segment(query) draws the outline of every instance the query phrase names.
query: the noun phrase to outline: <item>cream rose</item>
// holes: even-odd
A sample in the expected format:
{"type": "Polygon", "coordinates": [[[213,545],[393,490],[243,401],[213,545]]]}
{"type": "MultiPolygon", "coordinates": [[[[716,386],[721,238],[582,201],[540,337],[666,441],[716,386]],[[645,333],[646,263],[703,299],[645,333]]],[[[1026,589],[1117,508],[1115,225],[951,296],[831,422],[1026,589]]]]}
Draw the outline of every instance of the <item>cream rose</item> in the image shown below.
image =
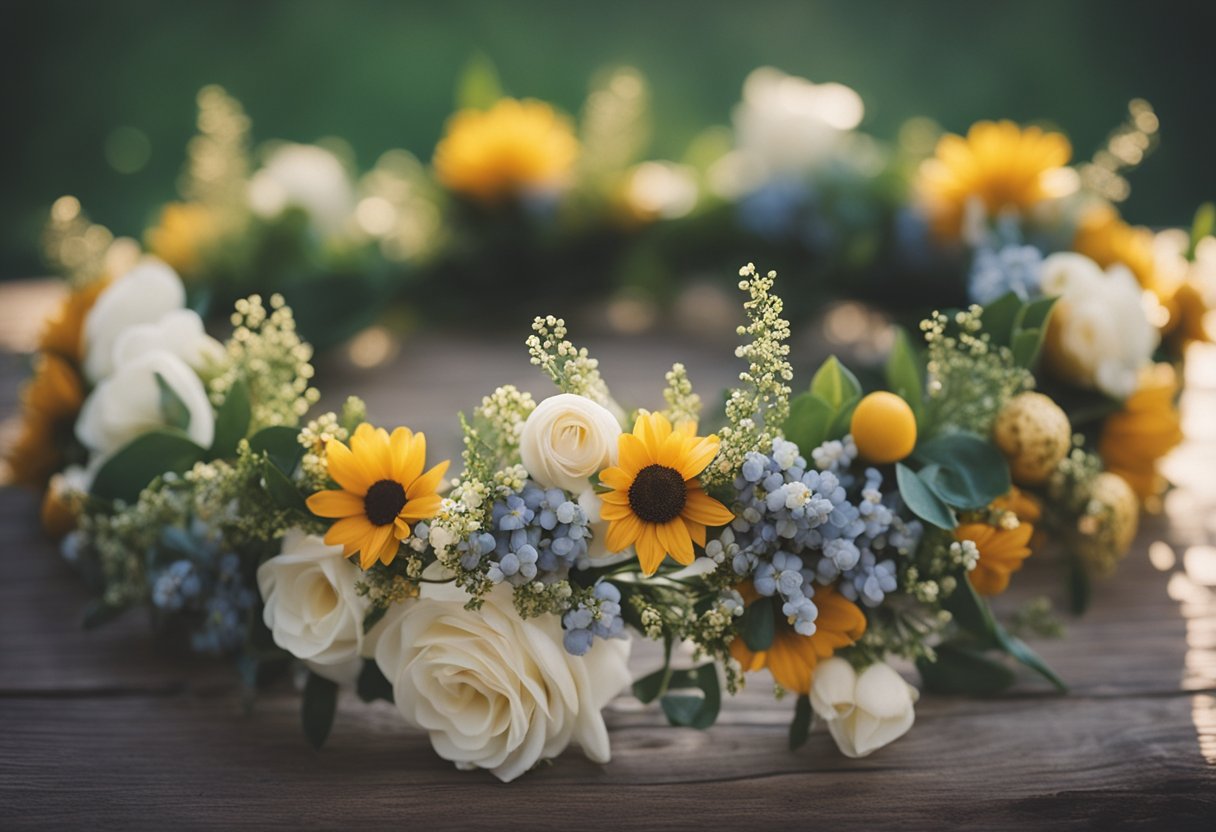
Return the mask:
{"type": "Polygon", "coordinates": [[[206,334],[201,317],[191,309],[174,309],[154,322],[134,325],[123,331],[115,341],[113,352],[114,365],[117,369],[151,351],[164,350],[174,354],[195,370],[202,370],[224,358],[224,347],[215,339],[206,334]]]}
{"type": "Polygon", "coordinates": [[[1124,398],[1135,391],[1141,369],[1148,365],[1159,342],[1159,333],[1149,320],[1144,307],[1142,291],[1130,272],[1122,266],[1115,266],[1104,272],[1090,259],[1076,253],[1057,253],[1046,258],[1042,264],[1041,285],[1043,293],[1060,297],[1051,319],[1045,353],[1046,360],[1057,374],[1074,383],[1095,388],[1115,398],[1124,398]]]}
{"type": "Polygon", "coordinates": [[[919,693],[886,663],[874,663],[858,675],[845,659],[834,657],[820,664],[816,670],[810,694],[811,704],[816,714],[827,722],[828,728],[840,751],[848,757],[864,757],[899,738],[910,729],[914,721],[914,705],[919,693]]]}
{"type": "Polygon", "coordinates": [[[155,350],[128,361],[97,385],[85,401],[76,424],[76,437],[97,457],[107,457],[141,434],[166,425],[158,376],[184,405],[188,416],[187,433],[192,440],[204,448],[210,447],[214,437],[214,414],[204,386],[196,373],[179,356],[164,350],[155,350]]]}
{"type": "Polygon", "coordinates": [[[525,422],[520,440],[520,453],[524,467],[535,481],[545,488],[557,487],[577,495],[590,489],[589,478],[616,463],[620,424],[609,410],[588,398],[572,394],[560,394],[544,400],[534,409],[525,422]]]}
{"type": "Polygon", "coordinates": [[[409,724],[427,730],[437,754],[463,768],[486,768],[504,782],[515,779],[542,760],[556,756],[574,741],[593,762],[604,763],[610,759],[609,741],[601,709],[631,681],[627,667],[630,643],[624,640],[598,640],[583,658],[565,652],[559,618],[549,615],[523,621],[514,609],[510,587],[501,585],[491,592],[478,612],[464,609],[469,596],[451,584],[426,584],[419,600],[401,607],[388,624],[375,649],[375,661],[393,687],[396,706],[409,724]]]}
{"type": "Polygon", "coordinates": [[[337,683],[351,683],[358,677],[365,653],[369,652],[381,627],[374,628],[368,636],[364,635],[363,623],[369,607],[367,600],[356,592],[355,585],[360,576],[360,568],[342,556],[342,546],[326,546],[321,538],[293,528],[284,536],[281,553],[262,564],[257,571],[258,587],[264,603],[263,619],[277,645],[301,660],[314,672],[337,683]]]}
{"type": "Polygon", "coordinates": [[[115,281],[100,294],[84,321],[84,370],[89,379],[96,382],[112,374],[116,368],[115,347],[121,336],[135,325],[156,323],[169,313],[184,308],[186,298],[184,286],[176,273],[164,262],[152,257],[145,257],[131,270],[115,281]]]}

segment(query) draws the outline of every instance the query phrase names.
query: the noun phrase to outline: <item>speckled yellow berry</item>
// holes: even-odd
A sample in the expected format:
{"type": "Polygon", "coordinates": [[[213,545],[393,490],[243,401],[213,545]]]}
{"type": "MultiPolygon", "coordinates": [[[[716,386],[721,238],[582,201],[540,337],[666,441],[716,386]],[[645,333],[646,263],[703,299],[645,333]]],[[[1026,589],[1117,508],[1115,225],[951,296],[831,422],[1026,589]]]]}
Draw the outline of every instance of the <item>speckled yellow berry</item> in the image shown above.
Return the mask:
{"type": "Polygon", "coordinates": [[[1132,487],[1120,476],[1112,472],[1101,472],[1092,481],[1087,512],[1079,524],[1080,538],[1078,548],[1079,554],[1091,572],[1100,576],[1110,575],[1127,552],[1138,531],[1139,513],[1139,501],[1132,487]]]}
{"type": "Polygon", "coordinates": [[[917,429],[915,416],[911,408],[905,400],[890,392],[880,391],[866,395],[858,404],[851,418],[851,432],[860,456],[871,463],[886,464],[902,460],[912,452],[916,445],[917,429]]]}
{"type": "Polygon", "coordinates": [[[1008,401],[998,415],[993,426],[993,440],[1009,462],[1012,478],[1019,485],[1033,486],[1044,483],[1071,448],[1072,437],[1069,419],[1062,409],[1047,396],[1036,392],[1025,392],[1008,401]]]}

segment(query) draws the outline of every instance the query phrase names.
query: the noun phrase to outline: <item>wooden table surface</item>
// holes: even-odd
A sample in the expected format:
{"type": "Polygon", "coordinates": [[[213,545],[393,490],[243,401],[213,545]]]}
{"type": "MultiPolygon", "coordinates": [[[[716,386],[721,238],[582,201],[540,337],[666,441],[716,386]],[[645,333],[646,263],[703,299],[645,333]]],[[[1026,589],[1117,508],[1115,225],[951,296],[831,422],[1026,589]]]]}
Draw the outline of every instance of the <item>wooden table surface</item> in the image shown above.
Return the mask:
{"type": "MultiPolygon", "coordinates": [[[[802,829],[828,822],[833,827],[1054,826],[1216,828],[1216,418],[1216,349],[1194,353],[1184,406],[1189,440],[1168,462],[1177,485],[1160,516],[1150,517],[1118,575],[1097,587],[1093,607],[1083,620],[1068,620],[1066,638],[1031,642],[1073,687],[1064,697],[1025,675],[1014,690],[989,700],[922,696],[912,731],[893,745],[863,760],[844,759],[821,727],[797,753],[785,749],[792,702],[774,703],[766,679],[754,677],[746,692],[725,703],[719,724],[707,732],[667,727],[657,711],[624,696],[608,707],[614,760],[601,767],[572,752],[506,786],[484,773],[460,773],[434,755],[425,736],[404,727],[386,702],[369,707],[346,695],[326,749],[311,751],[299,733],[298,698],[290,689],[269,690],[246,716],[235,676],[225,663],[175,655],[149,637],[146,619],[136,611],[94,632],[78,625],[87,595],[36,526],[37,498],[8,487],[0,495],[0,828],[311,827],[453,829],[510,828],[802,829]]],[[[517,338],[461,340],[422,336],[407,340],[391,362],[368,371],[339,359],[328,361],[321,378],[335,402],[351,391],[367,395],[373,417],[426,429],[440,448],[455,448],[454,413],[503,380],[517,381],[542,392],[517,338]]],[[[681,357],[705,391],[728,382],[734,370],[728,349],[637,337],[598,345],[604,373],[625,400],[645,403],[658,396],[666,363],[681,357]]],[[[14,313],[14,289],[0,286],[0,420],[12,417],[32,315],[14,313]]],[[[1041,594],[1063,603],[1059,566],[1046,557],[1031,560],[1000,605],[1007,610],[1041,594]]],[[[654,652],[638,649],[634,660],[639,673],[654,666],[654,652]]]]}

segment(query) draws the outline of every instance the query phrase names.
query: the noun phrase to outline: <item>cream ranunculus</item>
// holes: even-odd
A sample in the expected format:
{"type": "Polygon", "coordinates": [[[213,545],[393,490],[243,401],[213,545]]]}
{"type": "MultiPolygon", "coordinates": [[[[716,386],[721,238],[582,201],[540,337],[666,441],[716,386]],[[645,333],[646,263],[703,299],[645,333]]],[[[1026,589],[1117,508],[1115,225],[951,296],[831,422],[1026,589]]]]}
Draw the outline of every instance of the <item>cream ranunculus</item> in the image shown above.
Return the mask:
{"type": "Polygon", "coordinates": [[[609,410],[588,398],[572,394],[560,394],[543,400],[526,419],[520,441],[520,452],[523,464],[531,477],[544,488],[556,487],[578,495],[590,488],[589,478],[606,468],[616,464],[620,424],[609,410]]]}
{"type": "Polygon", "coordinates": [[[337,683],[351,683],[358,677],[364,656],[374,647],[374,639],[383,628],[377,627],[365,637],[363,625],[370,604],[354,588],[362,573],[357,565],[342,556],[342,546],[327,546],[320,537],[293,528],[284,536],[281,553],[262,564],[257,571],[258,586],[264,603],[263,619],[277,645],[301,660],[315,673],[337,683]]]}
{"type": "Polygon", "coordinates": [[[501,585],[491,592],[479,612],[464,609],[469,596],[451,584],[426,584],[419,599],[395,611],[375,649],[376,663],[393,686],[395,704],[409,724],[427,730],[437,754],[463,768],[485,768],[504,781],[513,780],[542,760],[556,756],[573,740],[593,762],[606,763],[610,756],[609,741],[601,709],[631,681],[627,667],[630,645],[624,640],[598,640],[584,657],[575,657],[564,651],[560,620],[551,614],[524,621],[514,608],[510,586],[501,585]]]}
{"type": "Polygon", "coordinates": [[[919,693],[886,663],[877,662],[858,674],[845,658],[833,657],[822,663],[816,669],[810,695],[811,704],[816,714],[827,723],[828,728],[840,751],[848,757],[864,757],[899,738],[910,729],[914,721],[914,705],[919,693]]]}
{"type": "Polygon", "coordinates": [[[151,257],[145,257],[132,269],[104,290],[86,317],[84,325],[85,373],[91,381],[97,382],[113,373],[116,367],[115,347],[121,336],[132,327],[141,324],[152,324],[162,319],[167,313],[184,308],[186,298],[185,289],[178,275],[164,261],[151,257]]]}
{"type": "Polygon", "coordinates": [[[1090,258],[1067,252],[1050,255],[1042,264],[1041,287],[1044,294],[1060,297],[1052,316],[1045,348],[1045,360],[1057,374],[1075,384],[1095,388],[1112,397],[1122,399],[1134,392],[1142,369],[1149,364],[1159,341],[1159,333],[1147,317],[1141,289],[1130,272],[1122,266],[1114,266],[1104,272],[1090,258]]]}
{"type": "Polygon", "coordinates": [[[158,377],[182,403],[188,416],[186,432],[193,441],[204,448],[210,447],[214,437],[214,414],[204,386],[198,375],[179,356],[164,350],[154,350],[127,361],[111,375],[100,382],[84,402],[75,427],[77,437],[96,459],[110,455],[141,434],[167,425],[158,377]]]}
{"type": "Polygon", "coordinates": [[[154,350],[165,350],[174,354],[195,370],[202,370],[221,361],[225,354],[223,344],[206,334],[201,317],[191,309],[176,309],[167,313],[155,322],[138,324],[130,327],[121,333],[114,344],[113,355],[115,367],[120,368],[126,363],[154,350]]]}

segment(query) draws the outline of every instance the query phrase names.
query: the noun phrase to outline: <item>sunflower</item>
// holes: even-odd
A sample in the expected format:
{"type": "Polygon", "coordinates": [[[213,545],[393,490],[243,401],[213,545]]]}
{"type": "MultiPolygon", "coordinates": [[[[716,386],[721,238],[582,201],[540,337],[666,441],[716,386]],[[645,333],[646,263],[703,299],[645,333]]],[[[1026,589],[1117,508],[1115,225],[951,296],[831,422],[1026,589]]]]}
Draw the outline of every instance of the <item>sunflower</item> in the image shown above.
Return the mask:
{"type": "Polygon", "coordinates": [[[426,442],[424,434],[416,434],[401,426],[391,433],[364,422],[358,426],[348,446],[334,439],[325,445],[329,475],[341,489],[316,492],[307,499],[308,508],[320,517],[337,518],[323,539],[327,545],[342,545],[346,558],[359,552],[361,568],[368,569],[378,561],[387,565],[396,557],[400,541],[411,535],[410,523],[435,517],[442,501],[436,492],[450,461],[441,462],[424,473],[426,442]]]}
{"type": "Polygon", "coordinates": [[[1033,553],[1029,546],[1035,527],[1029,522],[1021,522],[1012,528],[1005,528],[981,522],[962,523],[955,531],[955,539],[973,541],[979,551],[979,559],[975,569],[968,574],[971,584],[979,594],[990,596],[1000,594],[1008,587],[1011,574],[1021,569],[1025,560],[1033,553]]]}
{"type": "Polygon", "coordinates": [[[1157,462],[1182,441],[1181,418],[1176,403],[1178,380],[1174,368],[1169,363],[1158,363],[1144,371],[1137,390],[1124,401],[1122,409],[1108,417],[1104,422],[1097,449],[1108,469],[1123,478],[1132,488],[1141,501],[1151,500],[1161,493],[1165,480],[1157,471],[1157,462]]]}
{"type": "Polygon", "coordinates": [[[1037,127],[1022,128],[1010,121],[981,121],[971,126],[966,137],[948,133],[939,140],[934,157],[925,161],[920,169],[918,187],[930,213],[934,229],[943,238],[958,238],[966,207],[972,200],[978,200],[988,217],[993,217],[1008,209],[1024,212],[1041,202],[1067,193],[1069,176],[1063,170],[1071,155],[1071,146],[1063,134],[1045,131],[1037,127]]]}
{"type": "Polygon", "coordinates": [[[449,189],[484,202],[496,202],[529,190],[551,187],[560,183],[571,171],[579,151],[579,143],[568,120],[543,101],[503,98],[487,110],[465,109],[449,118],[444,136],[436,147],[433,163],[437,179],[449,189]]]}
{"type": "Polygon", "coordinates": [[[619,465],[600,472],[600,482],[612,489],[603,495],[602,519],[611,522],[606,535],[606,547],[611,552],[619,552],[634,545],[644,574],[653,575],[668,553],[680,564],[691,564],[694,558],[693,543],[705,546],[707,526],[722,526],[734,520],[733,513],[703,491],[698,477],[716,456],[719,448],[718,436],[696,437],[696,424],[689,420],[674,428],[663,414],[642,412],[637,418],[632,433],[622,433],[618,440],[619,465]]]}
{"type": "MultiPolygon", "coordinates": [[[[809,693],[814,670],[819,662],[832,656],[836,650],[854,644],[866,631],[866,619],[861,609],[830,586],[816,586],[812,598],[819,612],[815,620],[816,631],[808,637],[796,632],[784,618],[777,622],[773,642],[767,650],[755,652],[749,649],[741,636],[735,636],[730,646],[732,657],[738,661],[745,672],[757,671],[768,667],[778,685],[788,691],[804,695],[809,693]]],[[[748,605],[760,597],[750,582],[737,587],[748,605]]]]}

